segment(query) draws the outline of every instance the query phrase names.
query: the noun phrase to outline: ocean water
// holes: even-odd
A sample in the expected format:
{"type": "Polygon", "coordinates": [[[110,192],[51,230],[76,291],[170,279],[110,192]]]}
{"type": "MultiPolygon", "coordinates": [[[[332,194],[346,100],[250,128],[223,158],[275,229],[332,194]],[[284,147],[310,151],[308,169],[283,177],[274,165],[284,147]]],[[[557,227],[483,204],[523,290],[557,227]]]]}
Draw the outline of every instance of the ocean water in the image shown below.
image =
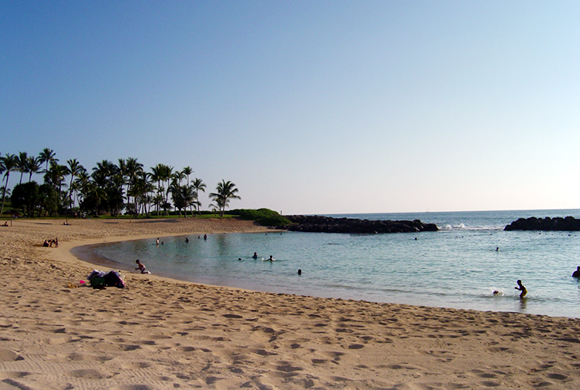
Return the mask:
{"type": "Polygon", "coordinates": [[[185,243],[185,236],[162,238],[164,244],[156,247],[155,240],[130,241],[84,248],[100,258],[105,267],[135,272],[135,259],[140,259],[152,273],[188,281],[270,292],[441,307],[496,311],[506,311],[580,318],[580,282],[570,276],[580,263],[580,232],[504,232],[503,227],[519,218],[580,216],[580,210],[533,210],[529,211],[508,211],[334,215],[330,216],[367,219],[414,220],[437,224],[440,230],[435,232],[364,235],[319,233],[277,232],[246,234],[209,234],[207,240],[195,235],[188,236],[190,243],[185,243]],[[523,300],[514,288],[519,278],[529,291],[523,300]],[[250,258],[254,252],[258,252],[259,260],[250,258]],[[275,262],[265,261],[272,254],[275,262]]]}

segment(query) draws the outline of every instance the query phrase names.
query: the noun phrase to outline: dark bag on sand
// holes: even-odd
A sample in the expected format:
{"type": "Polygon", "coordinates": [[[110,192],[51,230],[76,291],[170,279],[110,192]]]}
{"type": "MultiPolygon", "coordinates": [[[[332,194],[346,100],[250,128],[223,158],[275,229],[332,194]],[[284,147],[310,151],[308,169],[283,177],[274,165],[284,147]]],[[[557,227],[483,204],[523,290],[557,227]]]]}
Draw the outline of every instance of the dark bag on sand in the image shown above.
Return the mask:
{"type": "Polygon", "coordinates": [[[104,288],[106,286],[106,282],[105,277],[96,276],[95,274],[90,280],[91,287],[98,289],[104,288]]]}
{"type": "Polygon", "coordinates": [[[107,286],[112,286],[120,288],[124,288],[126,286],[125,285],[124,281],[119,273],[115,271],[111,270],[106,274],[104,278],[107,286]]]}

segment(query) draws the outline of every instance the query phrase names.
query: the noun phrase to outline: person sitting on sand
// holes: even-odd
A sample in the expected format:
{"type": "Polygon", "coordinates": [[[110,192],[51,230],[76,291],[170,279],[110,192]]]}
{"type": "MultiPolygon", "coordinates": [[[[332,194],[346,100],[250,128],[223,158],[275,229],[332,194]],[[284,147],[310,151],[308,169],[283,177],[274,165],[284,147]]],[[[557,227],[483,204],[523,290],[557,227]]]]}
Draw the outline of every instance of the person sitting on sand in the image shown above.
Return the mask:
{"type": "Polygon", "coordinates": [[[138,266],[138,267],[134,269],[139,270],[141,271],[141,274],[149,274],[150,272],[146,270],[146,268],[144,264],[140,262],[137,258],[136,263],[138,266]]]}
{"type": "Polygon", "coordinates": [[[48,240],[45,240],[43,244],[43,247],[49,247],[49,243],[48,240]]]}
{"type": "Polygon", "coordinates": [[[572,277],[580,278],[580,266],[578,266],[576,271],[574,271],[574,274],[573,272],[572,277]]]}
{"type": "Polygon", "coordinates": [[[257,252],[254,252],[253,256],[252,257],[253,259],[257,259],[258,257],[257,252]]]}
{"type": "Polygon", "coordinates": [[[513,288],[517,289],[515,290],[519,290],[521,291],[520,298],[524,298],[527,293],[527,289],[525,287],[522,283],[521,280],[517,280],[517,282],[518,286],[513,288]]]}
{"type": "Polygon", "coordinates": [[[1,226],[6,227],[8,227],[9,226],[7,221],[1,226]]]}

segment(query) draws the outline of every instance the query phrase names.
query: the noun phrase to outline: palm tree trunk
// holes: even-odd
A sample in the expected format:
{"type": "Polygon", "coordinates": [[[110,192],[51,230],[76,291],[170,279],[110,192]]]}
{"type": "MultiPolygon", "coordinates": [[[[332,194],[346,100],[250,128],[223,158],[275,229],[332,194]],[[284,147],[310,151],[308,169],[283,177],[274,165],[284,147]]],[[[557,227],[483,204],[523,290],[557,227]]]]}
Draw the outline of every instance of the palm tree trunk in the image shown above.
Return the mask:
{"type": "Polygon", "coordinates": [[[3,190],[2,203],[0,210],[0,215],[3,214],[3,210],[5,202],[5,196],[8,183],[9,177],[9,170],[6,175],[6,180],[5,185],[3,190]]]}

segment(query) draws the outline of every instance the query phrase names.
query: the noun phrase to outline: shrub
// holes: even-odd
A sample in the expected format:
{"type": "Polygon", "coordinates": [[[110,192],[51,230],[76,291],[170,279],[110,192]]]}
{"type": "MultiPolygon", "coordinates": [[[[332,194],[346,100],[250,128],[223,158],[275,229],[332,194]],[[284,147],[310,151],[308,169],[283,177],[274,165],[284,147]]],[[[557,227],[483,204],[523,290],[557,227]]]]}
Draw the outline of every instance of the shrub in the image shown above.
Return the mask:
{"type": "Polygon", "coordinates": [[[273,226],[277,227],[284,226],[291,224],[291,222],[287,219],[278,213],[272,210],[264,208],[255,210],[253,209],[239,209],[228,212],[231,214],[236,215],[245,220],[253,220],[263,226],[273,226]]]}

